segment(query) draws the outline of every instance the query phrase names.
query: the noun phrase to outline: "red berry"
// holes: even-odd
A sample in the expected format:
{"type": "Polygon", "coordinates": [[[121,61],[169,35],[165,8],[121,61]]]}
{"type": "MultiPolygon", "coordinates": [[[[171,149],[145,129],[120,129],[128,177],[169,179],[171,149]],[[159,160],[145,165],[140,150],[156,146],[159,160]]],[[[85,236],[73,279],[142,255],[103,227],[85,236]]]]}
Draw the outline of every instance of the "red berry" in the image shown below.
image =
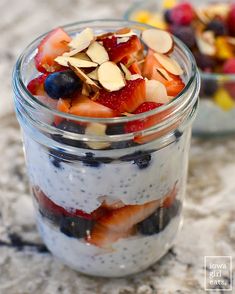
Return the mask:
{"type": "Polygon", "coordinates": [[[29,82],[27,86],[28,91],[33,95],[38,96],[44,96],[45,92],[44,87],[44,83],[48,75],[49,74],[42,74],[29,82]]]}
{"type": "Polygon", "coordinates": [[[222,71],[224,72],[222,73],[229,74],[235,74],[235,58],[230,58],[232,59],[229,59],[224,63],[222,71]]]}
{"type": "Polygon", "coordinates": [[[134,112],[134,114],[138,114],[152,110],[162,105],[161,103],[149,102],[145,102],[139,106],[134,112]]]}
{"type": "Polygon", "coordinates": [[[234,3],[231,7],[231,9],[228,15],[227,22],[228,27],[229,31],[232,36],[235,36],[235,5],[234,3]]]}
{"type": "Polygon", "coordinates": [[[174,24],[183,25],[188,25],[193,21],[195,14],[191,4],[187,2],[183,2],[174,7],[171,12],[171,19],[174,24]]]}
{"type": "Polygon", "coordinates": [[[120,113],[127,112],[132,112],[140,105],[145,101],[146,90],[145,87],[145,80],[140,78],[132,81],[127,81],[127,83],[125,87],[118,91],[109,92],[103,89],[101,90],[98,99],[95,101],[97,102],[120,113]]]}
{"type": "Polygon", "coordinates": [[[49,72],[53,72],[58,70],[62,67],[60,65],[56,63],[54,59],[65,52],[69,50],[68,45],[67,45],[71,40],[70,36],[63,30],[61,28],[57,28],[49,33],[40,43],[38,47],[38,51],[36,55],[35,56],[35,65],[38,70],[39,71],[44,73],[49,72]]]}
{"type": "MultiPolygon", "coordinates": [[[[136,132],[148,127],[148,120],[135,120],[137,121],[132,121],[127,123],[125,127],[125,132],[128,133],[136,132]]],[[[146,112],[154,109],[161,106],[162,105],[161,103],[149,102],[144,102],[135,110],[134,114],[138,114],[146,112]]]]}
{"type": "Polygon", "coordinates": [[[110,60],[114,61],[115,63],[120,62],[123,58],[132,54],[139,51],[142,47],[141,43],[138,37],[134,35],[130,37],[128,41],[122,43],[118,43],[118,38],[114,36],[107,38],[103,39],[103,44],[109,55],[110,60]]]}

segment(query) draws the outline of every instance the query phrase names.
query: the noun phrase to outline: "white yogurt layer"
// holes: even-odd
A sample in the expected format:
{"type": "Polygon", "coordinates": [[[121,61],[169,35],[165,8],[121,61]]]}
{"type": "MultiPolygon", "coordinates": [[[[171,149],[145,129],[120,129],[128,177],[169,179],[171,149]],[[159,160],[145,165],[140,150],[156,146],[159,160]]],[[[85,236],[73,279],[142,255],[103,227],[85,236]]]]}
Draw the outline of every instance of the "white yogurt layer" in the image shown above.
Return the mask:
{"type": "Polygon", "coordinates": [[[180,222],[181,218],[178,216],[173,218],[166,228],[160,233],[149,236],[137,236],[119,240],[113,244],[113,251],[109,252],[74,238],[69,237],[60,232],[57,228],[46,222],[40,214],[37,214],[37,221],[39,230],[44,241],[49,250],[64,263],[74,269],[84,273],[97,276],[112,277],[119,277],[140,272],[153,264],[163,256],[169,249],[171,247],[180,226],[180,222]]]}
{"type": "Polygon", "coordinates": [[[198,114],[193,124],[193,132],[198,133],[215,133],[222,132],[220,133],[227,132],[235,132],[235,108],[229,111],[225,111],[222,109],[212,101],[208,99],[201,99],[199,105],[199,109],[198,114]]]}
{"type": "Polygon", "coordinates": [[[32,185],[37,186],[54,202],[60,206],[67,208],[79,209],[89,213],[93,211],[100,206],[101,197],[106,196],[123,201],[126,204],[142,204],[162,197],[171,191],[177,181],[179,185],[185,185],[185,178],[187,170],[187,155],[188,141],[191,134],[187,131],[175,142],[151,154],[152,158],[148,167],[144,169],[139,169],[138,166],[131,161],[127,162],[120,161],[116,161],[106,164],[102,164],[98,167],[85,166],[82,161],[74,161],[73,163],[61,162],[59,168],[54,166],[49,158],[49,150],[30,138],[25,134],[24,138],[26,153],[26,160],[30,179],[32,185]]]}

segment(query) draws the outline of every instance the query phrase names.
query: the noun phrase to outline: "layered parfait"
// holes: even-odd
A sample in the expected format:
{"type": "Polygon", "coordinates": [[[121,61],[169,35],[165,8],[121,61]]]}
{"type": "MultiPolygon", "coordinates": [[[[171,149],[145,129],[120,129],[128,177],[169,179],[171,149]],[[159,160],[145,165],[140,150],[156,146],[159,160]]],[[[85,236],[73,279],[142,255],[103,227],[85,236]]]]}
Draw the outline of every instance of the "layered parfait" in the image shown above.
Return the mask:
{"type": "Polygon", "coordinates": [[[190,128],[180,130],[180,122],[171,124],[166,130],[162,129],[152,134],[145,135],[143,130],[153,127],[174,113],[174,106],[166,108],[185,88],[185,68],[174,58],[175,42],[170,33],[152,28],[146,29],[139,35],[132,29],[126,28],[101,34],[95,33],[93,29],[87,28],[71,36],[61,28],[56,28],[45,36],[40,42],[35,52],[34,60],[36,69],[34,77],[28,82],[27,88],[35,100],[51,109],[57,110],[56,114],[46,122],[59,132],[50,134],[49,139],[57,144],[50,148],[45,144],[38,143],[39,137],[34,129],[30,136],[25,130],[24,137],[26,160],[36,208],[38,226],[45,243],[53,254],[75,269],[90,274],[104,276],[122,276],[140,271],[157,261],[171,246],[179,226],[181,218],[182,198],[184,193],[187,170],[188,147],[190,138],[190,128]],[[124,117],[131,119],[125,123],[106,124],[91,120],[93,119],[110,119],[114,121],[124,117]],[[73,134],[102,136],[103,140],[74,140],[73,134]],[[105,136],[117,137],[124,134],[135,134],[131,139],[106,141],[105,136]],[[172,133],[171,140],[161,146],[155,143],[160,137],[170,132],[172,133]],[[91,119],[88,124],[83,119],[91,119]],[[155,112],[157,108],[163,111],[155,112]]]}
{"type": "MultiPolygon", "coordinates": [[[[202,99],[199,114],[194,125],[194,129],[196,133],[217,133],[235,131],[235,33],[235,3],[231,1],[207,1],[198,5],[197,1],[167,1],[162,1],[162,7],[157,11],[150,11],[144,8],[136,11],[130,15],[131,19],[157,26],[165,29],[171,32],[185,43],[193,53],[198,66],[201,70],[202,84],[200,96],[202,99]]],[[[154,6],[154,1],[150,1],[154,6]]]]}

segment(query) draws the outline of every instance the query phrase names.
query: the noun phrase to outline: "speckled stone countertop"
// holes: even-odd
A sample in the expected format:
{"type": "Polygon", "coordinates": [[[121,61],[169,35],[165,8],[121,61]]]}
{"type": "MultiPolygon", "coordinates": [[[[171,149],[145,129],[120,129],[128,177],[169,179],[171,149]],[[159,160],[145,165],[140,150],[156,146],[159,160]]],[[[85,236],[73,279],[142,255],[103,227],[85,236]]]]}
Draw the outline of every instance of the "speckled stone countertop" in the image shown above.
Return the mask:
{"type": "MultiPolygon", "coordinates": [[[[1,36],[0,49],[1,62],[0,71],[1,88],[0,115],[0,152],[1,156],[0,169],[0,294],[108,294],[142,294],[205,293],[204,286],[204,256],[235,256],[235,138],[207,141],[193,140],[190,157],[189,178],[184,214],[185,218],[183,229],[178,236],[175,245],[161,261],[143,273],[128,278],[116,279],[91,278],[78,273],[68,268],[52,257],[42,243],[35,226],[32,203],[30,198],[19,129],[12,110],[10,79],[10,71],[16,57],[22,48],[30,42],[33,37],[59,24],[84,19],[112,16],[120,17],[125,9],[127,4],[125,0],[111,1],[87,1],[69,0],[39,1],[33,0],[15,1],[1,0],[0,9],[5,12],[0,17],[0,32],[1,36]]],[[[220,290],[220,293],[228,293],[220,290]]],[[[209,293],[219,293],[212,291],[209,293]]]]}

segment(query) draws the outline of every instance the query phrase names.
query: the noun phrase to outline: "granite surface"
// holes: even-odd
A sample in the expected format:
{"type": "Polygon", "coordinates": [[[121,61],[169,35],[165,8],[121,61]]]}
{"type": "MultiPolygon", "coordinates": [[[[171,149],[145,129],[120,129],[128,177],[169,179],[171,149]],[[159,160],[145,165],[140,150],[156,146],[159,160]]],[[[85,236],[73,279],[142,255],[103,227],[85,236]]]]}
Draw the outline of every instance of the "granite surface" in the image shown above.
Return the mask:
{"type": "MultiPolygon", "coordinates": [[[[205,293],[204,286],[204,255],[214,256],[227,255],[235,257],[235,137],[207,141],[193,140],[190,157],[189,176],[187,195],[184,212],[185,219],[183,228],[176,241],[175,245],[161,261],[143,273],[128,278],[116,279],[91,278],[80,274],[68,268],[52,257],[43,244],[36,230],[32,204],[29,192],[21,142],[20,132],[12,110],[10,80],[10,71],[16,57],[24,46],[35,36],[59,24],[82,19],[112,16],[117,17],[121,16],[127,5],[127,1],[84,1],[68,0],[41,1],[31,0],[17,1],[1,0],[0,9],[5,12],[0,17],[0,32],[1,36],[0,49],[1,62],[0,71],[1,88],[0,115],[0,152],[1,156],[0,171],[0,294],[99,294],[142,294],[205,293]]],[[[228,293],[220,290],[220,293],[228,293]]],[[[211,293],[219,293],[211,290],[211,293]]]]}

